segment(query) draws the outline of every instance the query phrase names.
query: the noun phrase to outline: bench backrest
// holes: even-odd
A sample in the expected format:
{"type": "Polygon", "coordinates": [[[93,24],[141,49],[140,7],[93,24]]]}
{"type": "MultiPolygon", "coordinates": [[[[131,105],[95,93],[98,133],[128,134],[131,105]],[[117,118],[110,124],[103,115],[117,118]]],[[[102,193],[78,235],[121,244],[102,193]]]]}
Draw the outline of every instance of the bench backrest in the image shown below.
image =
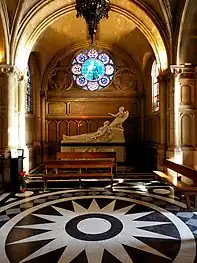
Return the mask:
{"type": "Polygon", "coordinates": [[[71,159],[91,159],[106,158],[113,159],[114,162],[116,162],[116,152],[57,152],[57,159],[60,160],[66,159],[64,160],[71,159]]]}
{"type": "Polygon", "coordinates": [[[190,167],[183,165],[178,164],[172,161],[164,159],[163,161],[163,165],[164,171],[167,175],[168,172],[167,169],[170,169],[194,181],[195,185],[197,182],[197,170],[194,169],[190,167]]]}
{"type": "Polygon", "coordinates": [[[48,169],[56,169],[56,173],[58,173],[58,169],[68,169],[74,168],[72,169],[79,168],[110,168],[112,173],[113,165],[113,161],[112,159],[110,160],[71,160],[67,160],[63,161],[63,160],[50,161],[50,160],[45,162],[44,165],[46,174],[48,173],[48,169]]]}

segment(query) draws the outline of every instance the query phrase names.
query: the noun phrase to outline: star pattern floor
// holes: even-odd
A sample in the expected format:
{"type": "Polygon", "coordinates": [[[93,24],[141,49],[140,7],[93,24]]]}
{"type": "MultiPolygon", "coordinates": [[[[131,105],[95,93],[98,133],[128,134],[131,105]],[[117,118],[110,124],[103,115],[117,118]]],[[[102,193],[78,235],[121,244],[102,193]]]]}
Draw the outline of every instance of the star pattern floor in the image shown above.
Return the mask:
{"type": "Polygon", "coordinates": [[[0,237],[0,262],[7,263],[37,263],[41,262],[66,263],[108,263],[112,262],[117,263],[137,263],[145,262],[150,263],[154,262],[165,263],[192,263],[197,262],[196,257],[197,212],[185,210],[186,206],[175,196],[172,187],[153,183],[146,185],[127,181],[114,185],[114,191],[110,193],[108,189],[92,187],[91,188],[71,189],[43,192],[35,192],[31,197],[18,197],[11,194],[5,194],[0,197],[0,224],[1,228],[0,237]],[[154,191],[158,189],[164,191],[154,191]]]}

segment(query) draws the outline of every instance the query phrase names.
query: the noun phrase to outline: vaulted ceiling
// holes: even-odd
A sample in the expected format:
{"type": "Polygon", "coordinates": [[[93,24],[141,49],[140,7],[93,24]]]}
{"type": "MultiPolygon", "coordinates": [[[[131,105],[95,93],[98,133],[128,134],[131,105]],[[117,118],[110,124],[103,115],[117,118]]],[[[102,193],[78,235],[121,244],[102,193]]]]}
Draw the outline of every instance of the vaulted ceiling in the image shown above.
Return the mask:
{"type": "MultiPolygon", "coordinates": [[[[197,48],[196,42],[197,40],[197,21],[196,15],[197,9],[196,0],[131,0],[146,13],[160,31],[166,47],[170,64],[175,64],[177,61],[177,50],[180,54],[179,63],[190,62],[196,62],[194,56],[190,56],[190,53],[181,51],[188,47],[188,43],[193,43],[192,51],[196,52],[197,48]]],[[[127,15],[123,13],[118,14],[113,9],[109,15],[109,19],[101,21],[96,39],[96,41],[105,45],[110,49],[117,46],[129,55],[139,67],[143,67],[144,56],[151,53],[154,57],[154,52],[148,40],[144,35],[136,24],[134,20],[129,19],[127,15]]],[[[43,72],[48,62],[60,51],[77,43],[87,43],[88,39],[86,25],[83,19],[76,19],[76,11],[71,11],[58,17],[51,23],[47,27],[37,38],[32,50],[40,56],[41,66],[43,72]]],[[[21,33],[28,17],[35,15],[36,10],[40,7],[46,7],[53,2],[59,7],[63,2],[72,4],[75,1],[69,0],[1,0],[0,5],[2,21],[0,19],[0,51],[6,44],[6,37],[9,44],[9,55],[14,56],[15,49],[19,36],[19,30],[21,33]],[[4,32],[4,40],[3,42],[1,32],[4,32]]],[[[113,0],[114,7],[124,0],[113,0]]]]}

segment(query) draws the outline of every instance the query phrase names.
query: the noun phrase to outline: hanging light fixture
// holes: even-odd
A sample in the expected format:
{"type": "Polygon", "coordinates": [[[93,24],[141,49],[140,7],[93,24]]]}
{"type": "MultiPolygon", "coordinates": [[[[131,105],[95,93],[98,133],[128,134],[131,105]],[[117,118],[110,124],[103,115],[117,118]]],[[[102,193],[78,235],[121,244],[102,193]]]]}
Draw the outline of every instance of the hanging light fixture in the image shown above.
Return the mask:
{"type": "Polygon", "coordinates": [[[77,18],[79,17],[83,17],[85,19],[88,26],[88,32],[92,42],[93,44],[94,36],[96,33],[98,24],[102,18],[106,17],[107,19],[108,17],[108,13],[110,9],[110,5],[109,0],[76,0],[76,4],[77,18]]]}

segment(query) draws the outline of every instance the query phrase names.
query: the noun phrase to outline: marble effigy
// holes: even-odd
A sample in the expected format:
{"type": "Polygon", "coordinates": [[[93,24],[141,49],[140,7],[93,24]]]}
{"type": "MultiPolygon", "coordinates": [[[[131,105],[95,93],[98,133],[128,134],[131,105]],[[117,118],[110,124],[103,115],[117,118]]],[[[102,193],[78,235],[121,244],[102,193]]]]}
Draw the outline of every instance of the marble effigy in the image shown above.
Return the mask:
{"type": "Polygon", "coordinates": [[[108,114],[116,118],[112,122],[108,121],[108,120],[104,122],[103,126],[99,127],[97,131],[92,133],[86,133],[78,135],[70,136],[63,135],[63,140],[60,142],[67,145],[61,145],[61,152],[84,152],[89,151],[94,152],[98,151],[103,152],[107,152],[111,151],[116,152],[116,156],[117,162],[124,162],[126,159],[126,150],[124,146],[113,146],[112,143],[124,143],[125,141],[123,123],[129,116],[129,112],[124,110],[124,107],[120,107],[118,113],[114,114],[110,113],[108,114]],[[73,146],[73,143],[84,143],[84,146],[73,146]],[[103,146],[95,145],[99,143],[106,143],[109,145],[103,146]],[[88,144],[93,144],[92,146],[86,145],[85,146],[86,142],[88,144]],[[69,143],[72,144],[70,147],[69,143]]]}
{"type": "Polygon", "coordinates": [[[89,143],[97,143],[104,142],[111,143],[109,142],[118,143],[123,143],[125,142],[124,131],[122,124],[128,117],[129,116],[129,112],[124,110],[124,107],[120,107],[118,113],[114,114],[110,113],[108,114],[116,118],[110,123],[110,121],[105,121],[103,125],[104,126],[99,127],[97,131],[92,133],[88,133],[77,135],[72,136],[68,136],[63,134],[63,139],[61,143],[89,143]]]}

